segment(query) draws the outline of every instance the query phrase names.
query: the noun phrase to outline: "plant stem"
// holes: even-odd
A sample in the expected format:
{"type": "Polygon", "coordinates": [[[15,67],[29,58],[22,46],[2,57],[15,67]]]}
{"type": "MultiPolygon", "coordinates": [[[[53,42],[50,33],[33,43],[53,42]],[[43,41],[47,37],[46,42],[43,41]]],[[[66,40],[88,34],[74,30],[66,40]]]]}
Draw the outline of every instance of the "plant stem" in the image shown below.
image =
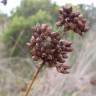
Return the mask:
{"type": "Polygon", "coordinates": [[[29,93],[32,87],[32,86],[34,83],[39,73],[43,67],[44,65],[44,64],[43,62],[34,74],[33,76],[30,84],[26,91],[24,96],[28,96],[29,93]]]}
{"type": "Polygon", "coordinates": [[[22,30],[17,38],[15,43],[12,48],[12,50],[10,54],[10,56],[12,56],[20,40],[25,31],[23,30],[22,30]]]}

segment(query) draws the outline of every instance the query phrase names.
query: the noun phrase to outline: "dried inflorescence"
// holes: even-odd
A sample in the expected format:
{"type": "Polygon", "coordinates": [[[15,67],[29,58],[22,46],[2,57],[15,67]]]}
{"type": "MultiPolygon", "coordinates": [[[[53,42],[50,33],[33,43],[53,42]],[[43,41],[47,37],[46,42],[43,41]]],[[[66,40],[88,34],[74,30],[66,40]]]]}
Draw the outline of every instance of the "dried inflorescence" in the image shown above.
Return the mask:
{"type": "Polygon", "coordinates": [[[64,26],[64,31],[68,31],[71,30],[76,33],[77,33],[82,36],[83,34],[84,33],[88,31],[88,27],[85,19],[80,13],[81,12],[74,12],[72,6],[68,5],[64,6],[63,7],[59,9],[59,17],[57,22],[56,25],[60,27],[60,26],[64,26]]]}
{"type": "Polygon", "coordinates": [[[68,65],[64,64],[66,59],[68,58],[68,52],[72,52],[72,43],[69,42],[61,39],[60,34],[56,32],[52,32],[51,28],[46,24],[40,24],[42,25],[37,25],[33,27],[33,31],[31,32],[33,32],[32,37],[29,43],[27,43],[27,44],[31,51],[32,56],[32,60],[33,59],[36,61],[41,60],[45,63],[43,64],[50,66],[48,67],[53,67],[55,66],[60,73],[69,73],[68,70],[70,67],[68,65]]]}

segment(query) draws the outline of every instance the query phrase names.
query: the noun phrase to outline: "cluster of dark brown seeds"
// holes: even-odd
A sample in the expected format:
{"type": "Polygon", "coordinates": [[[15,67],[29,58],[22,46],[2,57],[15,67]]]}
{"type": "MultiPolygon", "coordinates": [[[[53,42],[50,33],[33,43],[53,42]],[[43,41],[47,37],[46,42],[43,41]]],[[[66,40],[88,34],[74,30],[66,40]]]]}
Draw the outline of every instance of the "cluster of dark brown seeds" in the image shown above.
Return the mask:
{"type": "Polygon", "coordinates": [[[38,61],[39,59],[43,61],[45,65],[48,65],[50,67],[56,67],[58,72],[66,74],[67,73],[69,73],[68,70],[70,68],[69,65],[65,64],[65,61],[68,57],[68,53],[71,52],[72,52],[72,43],[69,42],[61,39],[60,34],[56,32],[52,32],[51,28],[46,24],[40,24],[42,25],[37,25],[32,28],[32,37],[30,41],[30,42],[27,43],[27,45],[30,49],[31,50],[32,58],[33,60],[38,61]]]}
{"type": "Polygon", "coordinates": [[[88,31],[88,27],[85,19],[79,12],[74,12],[72,6],[67,5],[59,9],[59,15],[58,20],[56,24],[56,25],[60,27],[60,26],[64,26],[64,31],[68,31],[71,30],[76,33],[77,33],[82,36],[83,34],[84,33],[88,31]]]}

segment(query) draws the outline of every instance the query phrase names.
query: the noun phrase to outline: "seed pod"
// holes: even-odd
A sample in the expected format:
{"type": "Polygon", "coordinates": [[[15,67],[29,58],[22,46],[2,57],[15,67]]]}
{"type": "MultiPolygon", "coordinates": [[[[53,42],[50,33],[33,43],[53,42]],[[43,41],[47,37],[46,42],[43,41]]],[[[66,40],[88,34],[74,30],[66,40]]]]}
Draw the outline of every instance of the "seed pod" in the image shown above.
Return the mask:
{"type": "Polygon", "coordinates": [[[77,13],[73,12],[70,14],[70,18],[73,19],[74,19],[75,16],[76,18],[76,14],[77,13]]]}
{"type": "Polygon", "coordinates": [[[64,63],[65,61],[62,56],[63,55],[59,55],[57,58],[57,61],[61,63],[64,63]]]}
{"type": "Polygon", "coordinates": [[[86,22],[86,19],[83,18],[82,21],[85,25],[86,22]]]}
{"type": "Polygon", "coordinates": [[[78,17],[81,21],[84,17],[83,16],[83,15],[80,14],[78,17]]]}
{"type": "Polygon", "coordinates": [[[65,15],[59,15],[59,18],[58,18],[62,23],[64,16],[65,15]]]}
{"type": "Polygon", "coordinates": [[[60,73],[65,73],[65,69],[64,71],[63,67],[56,67],[57,71],[60,73]]]}
{"type": "Polygon", "coordinates": [[[63,14],[63,8],[60,8],[59,11],[60,14],[63,14]]]}
{"type": "MultiPolygon", "coordinates": [[[[51,29],[48,25],[44,24],[43,25],[41,24],[42,25],[37,25],[34,27],[33,28],[34,31],[33,32],[30,42],[27,43],[27,44],[29,47],[31,51],[32,59],[36,61],[41,60],[47,65],[50,67],[56,67],[57,62],[58,64],[62,64],[65,63],[65,59],[69,58],[68,57],[67,53],[68,55],[68,53],[71,49],[71,44],[69,43],[64,43],[68,41],[63,41],[60,36],[60,34],[56,32],[51,32],[53,31],[49,29],[51,29]],[[67,50],[64,50],[64,48],[66,48],[67,46],[67,50]]],[[[65,69],[68,69],[64,67],[60,67],[61,73],[65,73],[64,72],[67,73],[67,71],[65,72],[65,69]]]]}
{"type": "Polygon", "coordinates": [[[67,47],[71,47],[72,43],[73,42],[65,41],[64,42],[65,46],[67,47]]]}
{"type": "Polygon", "coordinates": [[[67,54],[63,54],[62,57],[64,58],[68,58],[67,54]]]}
{"type": "Polygon", "coordinates": [[[69,22],[70,29],[73,30],[74,30],[76,26],[74,25],[76,24],[70,23],[69,22]]]}
{"type": "Polygon", "coordinates": [[[72,7],[73,6],[67,5],[63,7],[64,12],[69,13],[73,12],[72,11],[72,7]]]}
{"type": "Polygon", "coordinates": [[[80,14],[80,12],[73,12],[75,13],[75,17],[78,17],[80,14]]]}
{"type": "Polygon", "coordinates": [[[48,26],[47,24],[42,24],[41,29],[43,31],[47,31],[45,30],[49,27],[48,26]]]}
{"type": "Polygon", "coordinates": [[[78,17],[74,17],[73,22],[76,24],[78,21],[78,17]]]}
{"type": "Polygon", "coordinates": [[[86,25],[87,27],[86,23],[87,23],[84,17],[82,17],[84,16],[79,13],[81,12],[77,12],[73,11],[72,6],[67,6],[69,5],[63,7],[63,11],[59,13],[58,21],[57,21],[56,25],[60,27],[63,26],[64,26],[64,30],[65,32],[71,30],[76,33],[78,33],[81,37],[84,33],[85,32],[87,31],[86,25]]]}
{"type": "Polygon", "coordinates": [[[38,57],[34,56],[32,56],[32,59],[35,61],[39,60],[38,59],[38,57]]]}
{"type": "Polygon", "coordinates": [[[69,73],[67,69],[71,68],[70,67],[62,64],[57,64],[56,67],[57,71],[64,74],[68,74],[69,73]]]}
{"type": "Polygon", "coordinates": [[[73,44],[71,42],[63,40],[59,40],[61,41],[59,42],[61,46],[63,45],[67,46],[71,46],[73,44]]]}
{"type": "Polygon", "coordinates": [[[57,23],[56,21],[56,25],[57,27],[62,26],[63,22],[59,21],[57,23]]]}
{"type": "Polygon", "coordinates": [[[32,56],[36,56],[36,49],[35,48],[31,50],[31,54],[32,56]]]}
{"type": "Polygon", "coordinates": [[[68,52],[72,52],[74,50],[72,49],[73,48],[65,47],[64,51],[68,52]]]}
{"type": "Polygon", "coordinates": [[[52,55],[48,55],[47,59],[50,60],[52,60],[52,55]]]}
{"type": "Polygon", "coordinates": [[[56,38],[59,34],[60,36],[60,34],[56,32],[52,32],[51,34],[51,38],[56,38]]]}
{"type": "Polygon", "coordinates": [[[79,26],[81,30],[84,29],[85,26],[83,22],[79,20],[78,21],[78,28],[79,26]]]}
{"type": "Polygon", "coordinates": [[[30,48],[31,47],[31,43],[28,42],[28,43],[25,44],[30,48]]]}
{"type": "Polygon", "coordinates": [[[41,42],[42,41],[41,38],[36,38],[36,42],[41,42]]]}
{"type": "Polygon", "coordinates": [[[25,44],[30,48],[32,48],[36,43],[34,40],[32,43],[29,42],[25,44]]]}
{"type": "Polygon", "coordinates": [[[68,16],[69,18],[69,13],[68,15],[65,11],[63,14],[63,20],[65,17],[65,20],[68,16]]]}
{"type": "Polygon", "coordinates": [[[67,64],[63,64],[62,67],[64,67],[65,70],[70,69],[70,66],[67,64]]]}
{"type": "Polygon", "coordinates": [[[35,39],[36,37],[37,39],[38,35],[37,33],[33,33],[35,39]]]}
{"type": "Polygon", "coordinates": [[[86,32],[87,32],[89,28],[87,27],[89,26],[86,26],[83,31],[86,32]]]}

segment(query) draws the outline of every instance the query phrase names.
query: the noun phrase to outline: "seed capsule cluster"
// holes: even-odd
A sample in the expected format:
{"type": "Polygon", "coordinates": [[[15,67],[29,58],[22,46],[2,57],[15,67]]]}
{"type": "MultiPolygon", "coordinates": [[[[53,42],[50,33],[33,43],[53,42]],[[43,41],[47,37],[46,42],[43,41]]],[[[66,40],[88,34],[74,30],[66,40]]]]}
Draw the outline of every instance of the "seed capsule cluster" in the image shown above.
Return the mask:
{"type": "Polygon", "coordinates": [[[79,12],[74,12],[72,6],[65,5],[67,6],[63,6],[63,7],[59,9],[59,17],[57,22],[56,25],[60,27],[60,26],[64,26],[64,31],[68,31],[71,30],[76,33],[77,33],[82,36],[83,34],[84,33],[88,31],[88,27],[85,19],[79,12]]]}
{"type": "Polygon", "coordinates": [[[44,64],[48,65],[50,67],[56,67],[58,72],[66,74],[67,73],[69,73],[68,70],[70,67],[66,64],[65,63],[65,62],[68,57],[68,53],[71,52],[73,51],[71,50],[73,50],[71,45],[73,44],[69,42],[61,39],[60,34],[56,32],[52,32],[51,28],[46,24],[40,24],[42,25],[37,25],[33,27],[32,32],[33,33],[30,42],[27,43],[27,45],[30,49],[31,50],[32,58],[33,60],[38,61],[40,58],[44,63],[44,64]]]}

